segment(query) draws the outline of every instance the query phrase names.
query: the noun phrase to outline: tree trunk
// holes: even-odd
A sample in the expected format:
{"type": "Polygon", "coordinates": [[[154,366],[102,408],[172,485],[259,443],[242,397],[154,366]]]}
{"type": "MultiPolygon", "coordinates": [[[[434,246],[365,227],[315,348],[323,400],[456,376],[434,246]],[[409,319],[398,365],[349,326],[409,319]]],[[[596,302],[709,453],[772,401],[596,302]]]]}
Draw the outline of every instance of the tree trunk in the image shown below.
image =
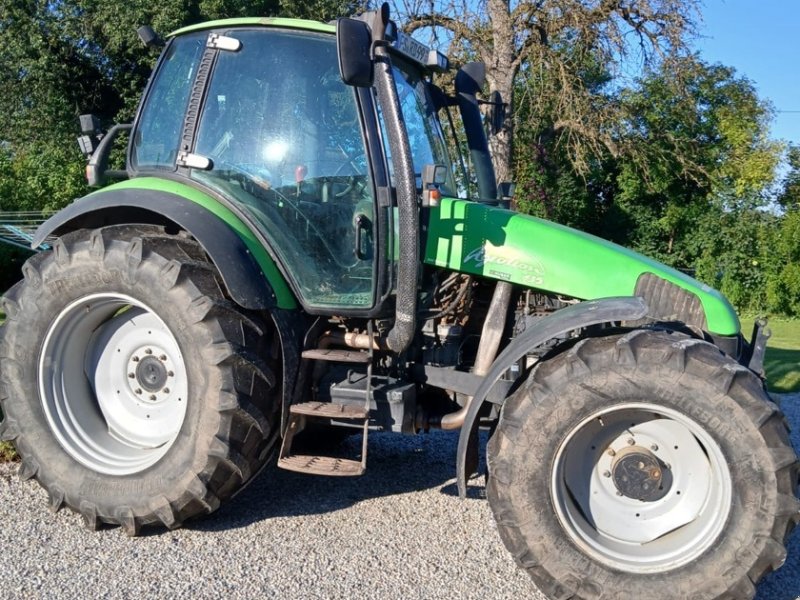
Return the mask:
{"type": "Polygon", "coordinates": [[[514,79],[518,68],[514,43],[514,29],[507,0],[488,0],[487,7],[492,36],[492,46],[485,50],[482,57],[487,66],[487,76],[490,92],[498,92],[505,106],[505,121],[497,132],[490,130],[488,142],[498,182],[507,182],[513,180],[513,168],[512,164],[513,152],[513,101],[514,79]]]}

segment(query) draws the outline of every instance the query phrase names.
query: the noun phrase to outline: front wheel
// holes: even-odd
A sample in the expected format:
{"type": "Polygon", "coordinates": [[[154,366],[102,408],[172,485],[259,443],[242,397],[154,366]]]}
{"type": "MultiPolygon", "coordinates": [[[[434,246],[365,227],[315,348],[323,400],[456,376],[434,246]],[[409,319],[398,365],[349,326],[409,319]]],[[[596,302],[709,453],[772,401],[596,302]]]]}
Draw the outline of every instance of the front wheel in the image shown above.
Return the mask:
{"type": "Polygon", "coordinates": [[[4,420],[0,426],[3,439],[14,441],[21,459],[20,475],[35,478],[48,492],[53,510],[65,505],[81,513],[90,529],[105,523],[122,525],[133,536],[145,525],[160,524],[172,528],[195,516],[209,513],[248,483],[270,458],[277,437],[280,390],[273,369],[278,353],[272,329],[258,314],[242,311],[225,296],[219,274],[196,242],[146,225],[70,233],[57,241],[52,252],[36,255],[23,268],[25,279],[8,291],[2,302],[8,319],[0,332],[0,374],[4,420]]]}
{"type": "Polygon", "coordinates": [[[799,466],[781,413],[764,395],[759,379],[704,342],[662,332],[638,330],[623,336],[587,339],[534,369],[527,383],[505,403],[496,434],[489,443],[489,499],[504,543],[544,592],[553,597],[588,598],[751,598],[762,575],[784,564],[786,537],[800,517],[800,505],[795,496],[799,466]]]}

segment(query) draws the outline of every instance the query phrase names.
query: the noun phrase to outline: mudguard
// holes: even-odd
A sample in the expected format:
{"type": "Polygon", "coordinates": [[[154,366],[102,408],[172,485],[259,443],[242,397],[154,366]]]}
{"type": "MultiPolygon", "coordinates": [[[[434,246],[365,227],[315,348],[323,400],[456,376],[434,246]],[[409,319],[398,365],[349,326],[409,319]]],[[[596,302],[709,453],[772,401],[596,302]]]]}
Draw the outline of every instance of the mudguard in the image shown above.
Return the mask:
{"type": "Polygon", "coordinates": [[[560,310],[538,322],[512,341],[497,357],[472,399],[464,423],[461,428],[457,452],[457,471],[456,475],[459,494],[462,498],[466,497],[466,474],[467,455],[471,434],[476,425],[479,411],[489,392],[506,370],[532,350],[547,341],[576,329],[603,323],[622,321],[635,321],[646,317],[648,313],[647,303],[640,297],[614,297],[582,302],[560,310]]]}
{"type": "Polygon", "coordinates": [[[49,235],[58,235],[81,228],[93,228],[111,225],[132,223],[166,225],[173,223],[190,233],[203,248],[217,268],[231,297],[244,308],[254,310],[273,308],[286,303],[280,302],[273,285],[264,274],[264,270],[240,236],[224,221],[205,207],[182,196],[164,191],[151,189],[129,189],[121,188],[92,194],[75,202],[54,215],[38,228],[31,246],[37,249],[49,235]]]}

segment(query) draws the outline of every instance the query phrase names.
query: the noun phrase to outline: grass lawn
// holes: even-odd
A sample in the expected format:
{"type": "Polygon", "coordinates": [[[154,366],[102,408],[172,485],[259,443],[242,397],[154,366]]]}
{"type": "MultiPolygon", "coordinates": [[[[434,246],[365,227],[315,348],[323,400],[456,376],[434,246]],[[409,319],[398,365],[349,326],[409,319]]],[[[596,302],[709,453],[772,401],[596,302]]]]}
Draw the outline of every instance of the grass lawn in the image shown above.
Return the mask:
{"type": "MultiPolygon", "coordinates": [[[[786,320],[772,319],[768,323],[773,335],[768,340],[765,362],[769,390],[780,393],[795,392],[800,392],[800,320],[786,320]]],[[[747,338],[751,335],[754,318],[742,318],[742,331],[747,338]]]]}

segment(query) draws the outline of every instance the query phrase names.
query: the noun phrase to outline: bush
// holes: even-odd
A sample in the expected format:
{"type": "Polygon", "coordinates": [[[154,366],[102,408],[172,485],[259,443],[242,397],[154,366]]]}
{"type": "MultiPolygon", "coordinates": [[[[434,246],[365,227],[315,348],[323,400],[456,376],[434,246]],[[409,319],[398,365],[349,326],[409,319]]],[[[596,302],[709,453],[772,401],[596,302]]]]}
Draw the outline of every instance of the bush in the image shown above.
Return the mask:
{"type": "Polygon", "coordinates": [[[0,441],[0,463],[13,461],[18,458],[13,446],[9,443],[0,441]]]}
{"type": "Polygon", "coordinates": [[[786,265],[774,276],[770,278],[767,288],[767,296],[770,311],[777,314],[796,317],[800,316],[800,263],[791,263],[786,265]]]}

